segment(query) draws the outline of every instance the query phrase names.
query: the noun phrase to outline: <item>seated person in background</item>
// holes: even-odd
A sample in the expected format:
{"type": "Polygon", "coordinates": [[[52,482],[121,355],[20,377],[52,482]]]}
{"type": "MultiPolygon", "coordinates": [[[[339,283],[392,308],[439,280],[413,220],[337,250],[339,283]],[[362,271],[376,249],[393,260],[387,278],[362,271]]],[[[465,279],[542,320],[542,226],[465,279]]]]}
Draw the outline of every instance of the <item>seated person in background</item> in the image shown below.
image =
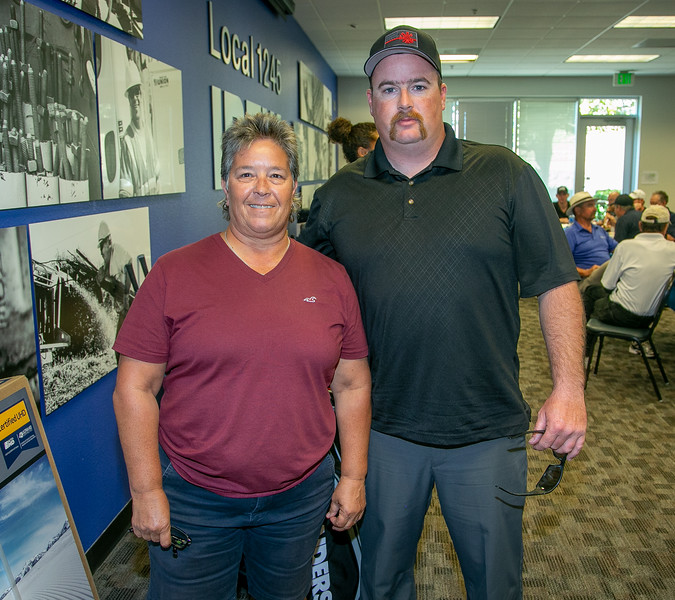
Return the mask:
{"type": "MultiPolygon", "coordinates": [[[[605,323],[625,327],[648,327],[658,308],[658,298],[675,270],[675,244],[668,243],[664,238],[669,222],[668,210],[661,206],[650,206],[642,214],[639,226],[641,232],[634,239],[626,240],[618,245],[602,276],[601,285],[587,286],[583,293],[583,301],[587,319],[591,317],[598,319],[605,323]]],[[[647,355],[653,355],[651,348],[645,348],[647,355]]],[[[592,346],[593,339],[589,338],[587,348],[592,346]]],[[[631,352],[640,353],[637,345],[631,352]]]]}
{"type": "Polygon", "coordinates": [[[669,212],[670,220],[668,229],[666,235],[666,239],[670,241],[675,241],[675,214],[667,208],[668,198],[668,194],[664,191],[661,190],[654,192],[650,198],[650,206],[659,205],[665,207],[669,212]]]}
{"type": "Polygon", "coordinates": [[[606,231],[613,230],[616,223],[615,206],[615,202],[620,194],[618,191],[614,190],[608,194],[607,201],[607,208],[605,216],[602,223],[598,223],[598,225],[601,225],[606,231]]]}
{"type": "Polygon", "coordinates": [[[629,194],[631,198],[633,198],[634,207],[636,211],[642,212],[645,208],[645,203],[646,195],[644,191],[640,189],[636,189],[629,194]]]}
{"type": "Polygon", "coordinates": [[[572,253],[578,272],[582,278],[586,278],[603,264],[608,261],[613,250],[617,246],[617,242],[608,235],[603,228],[592,223],[596,213],[596,201],[587,191],[579,191],[571,198],[570,205],[567,212],[568,216],[574,216],[574,223],[564,231],[572,253]]]}
{"type": "Polygon", "coordinates": [[[363,122],[352,125],[350,121],[342,117],[338,117],[329,124],[327,131],[330,141],[342,145],[344,155],[346,160],[350,163],[367,154],[374,149],[375,144],[378,139],[379,135],[373,122],[363,122]]]}
{"type": "Polygon", "coordinates": [[[617,243],[627,239],[632,239],[640,233],[639,227],[641,212],[635,210],[633,204],[633,199],[627,194],[621,194],[616,199],[614,205],[615,214],[617,219],[615,227],[614,239],[617,243]]]}
{"type": "Polygon", "coordinates": [[[556,194],[557,202],[553,203],[558,217],[561,223],[568,223],[569,221],[567,214],[567,210],[569,206],[568,200],[569,196],[568,188],[565,186],[558,186],[556,194]]]}

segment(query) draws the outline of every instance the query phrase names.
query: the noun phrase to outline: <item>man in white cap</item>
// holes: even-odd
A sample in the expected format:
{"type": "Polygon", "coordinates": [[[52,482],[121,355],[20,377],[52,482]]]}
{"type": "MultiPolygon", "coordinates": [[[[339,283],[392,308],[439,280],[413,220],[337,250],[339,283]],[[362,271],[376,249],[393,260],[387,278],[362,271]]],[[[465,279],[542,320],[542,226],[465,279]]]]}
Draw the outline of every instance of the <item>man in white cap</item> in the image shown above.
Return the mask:
{"type": "MultiPolygon", "coordinates": [[[[627,327],[648,327],[658,307],[658,302],[675,269],[675,244],[666,241],[664,237],[670,222],[670,214],[664,206],[652,205],[643,210],[639,224],[640,232],[634,239],[625,240],[618,245],[603,274],[600,286],[588,287],[584,292],[584,304],[589,315],[609,324],[627,327]]],[[[589,337],[588,344],[589,350],[596,341],[589,337]]],[[[647,355],[653,354],[652,348],[644,348],[647,355]]],[[[636,345],[631,351],[635,353],[640,353],[636,345]]]]}
{"type": "Polygon", "coordinates": [[[644,210],[645,206],[646,195],[644,191],[640,189],[635,189],[629,194],[633,201],[635,210],[641,212],[644,210]]]}
{"type": "Polygon", "coordinates": [[[579,274],[583,278],[589,277],[593,272],[607,262],[617,244],[602,228],[593,223],[596,212],[596,201],[591,194],[585,191],[579,191],[571,199],[568,211],[569,217],[574,216],[574,223],[564,231],[579,274]]]}
{"type": "Polygon", "coordinates": [[[414,564],[423,521],[435,487],[462,568],[468,599],[516,600],[522,598],[522,499],[508,492],[526,492],[526,430],[539,430],[528,441],[537,451],[551,448],[572,458],[580,452],[585,438],[582,307],[576,281],[578,277],[547,190],[532,167],[506,148],[460,140],[443,118],[446,94],[436,42],[426,32],[402,25],[383,34],[372,47],[364,68],[371,81],[366,97],[380,137],[373,151],[343,168],[315,193],[308,221],[299,240],[342,262],[356,287],[368,338],[373,384],[373,414],[366,485],[367,506],[362,527],[361,597],[365,600],[411,600],[415,598],[414,564]],[[553,389],[530,428],[530,410],[520,391],[517,351],[520,297],[538,297],[541,322],[552,369],[553,389]],[[566,319],[559,319],[559,306],[565,306],[566,319]]]}
{"type": "Polygon", "coordinates": [[[144,103],[143,88],[139,71],[137,66],[133,60],[129,60],[126,69],[126,88],[125,95],[128,99],[130,112],[130,121],[121,140],[120,175],[120,197],[128,197],[152,195],[160,193],[159,186],[160,165],[151,128],[147,121],[147,108],[144,103]]]}

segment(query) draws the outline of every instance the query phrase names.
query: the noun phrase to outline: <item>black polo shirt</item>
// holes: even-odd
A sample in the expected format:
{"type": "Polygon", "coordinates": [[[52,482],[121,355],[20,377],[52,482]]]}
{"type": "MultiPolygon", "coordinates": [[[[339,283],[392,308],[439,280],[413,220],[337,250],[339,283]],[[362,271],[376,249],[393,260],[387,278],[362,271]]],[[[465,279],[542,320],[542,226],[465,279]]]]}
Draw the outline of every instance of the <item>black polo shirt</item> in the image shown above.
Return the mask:
{"type": "Polygon", "coordinates": [[[614,237],[615,241],[620,242],[626,239],[632,239],[640,233],[639,224],[642,213],[630,207],[626,213],[617,219],[615,229],[614,237]]]}
{"type": "Polygon", "coordinates": [[[368,338],[373,385],[373,429],[415,442],[451,446],[491,439],[527,429],[531,413],[518,388],[519,295],[534,296],[578,278],[566,239],[545,187],[531,166],[506,148],[458,140],[450,126],[446,125],[446,138],[434,162],[411,179],[393,169],[379,141],[371,154],[344,167],[316,192],[307,223],[299,240],[344,264],[357,291],[368,338]]]}

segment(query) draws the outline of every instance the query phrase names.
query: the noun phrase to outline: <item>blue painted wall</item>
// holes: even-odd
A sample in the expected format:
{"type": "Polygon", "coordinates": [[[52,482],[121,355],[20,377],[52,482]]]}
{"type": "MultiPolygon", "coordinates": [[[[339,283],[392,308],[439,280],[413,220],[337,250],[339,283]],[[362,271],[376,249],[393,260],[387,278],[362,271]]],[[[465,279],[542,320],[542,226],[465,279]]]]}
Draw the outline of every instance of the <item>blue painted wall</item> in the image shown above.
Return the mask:
{"type": "MultiPolygon", "coordinates": [[[[211,86],[215,86],[257,103],[291,121],[299,117],[297,61],[303,61],[336,97],[336,77],[292,17],[285,20],[277,16],[260,0],[213,0],[213,28],[217,46],[222,25],[246,41],[250,36],[281,60],[282,93],[278,95],[210,55],[207,0],[143,0],[144,40],[134,38],[58,0],[32,0],[33,4],[182,70],[186,193],[133,199],[123,199],[0,211],[0,228],[145,206],[149,207],[152,260],[170,250],[224,229],[220,210],[216,205],[223,193],[212,189],[211,86]]],[[[88,549],[129,500],[128,484],[114,418],[111,398],[116,376],[114,371],[44,419],[44,425],[84,548],[88,549]]]]}

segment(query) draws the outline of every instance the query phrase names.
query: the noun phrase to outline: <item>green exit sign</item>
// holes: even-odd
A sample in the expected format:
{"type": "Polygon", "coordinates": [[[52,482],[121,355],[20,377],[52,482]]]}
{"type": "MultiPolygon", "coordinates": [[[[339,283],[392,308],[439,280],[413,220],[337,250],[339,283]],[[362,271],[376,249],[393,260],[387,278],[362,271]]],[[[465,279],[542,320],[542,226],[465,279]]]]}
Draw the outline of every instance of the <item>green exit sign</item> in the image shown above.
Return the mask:
{"type": "Polygon", "coordinates": [[[619,72],[614,74],[614,79],[613,84],[615,87],[620,86],[633,86],[633,73],[629,72],[619,72]]]}

